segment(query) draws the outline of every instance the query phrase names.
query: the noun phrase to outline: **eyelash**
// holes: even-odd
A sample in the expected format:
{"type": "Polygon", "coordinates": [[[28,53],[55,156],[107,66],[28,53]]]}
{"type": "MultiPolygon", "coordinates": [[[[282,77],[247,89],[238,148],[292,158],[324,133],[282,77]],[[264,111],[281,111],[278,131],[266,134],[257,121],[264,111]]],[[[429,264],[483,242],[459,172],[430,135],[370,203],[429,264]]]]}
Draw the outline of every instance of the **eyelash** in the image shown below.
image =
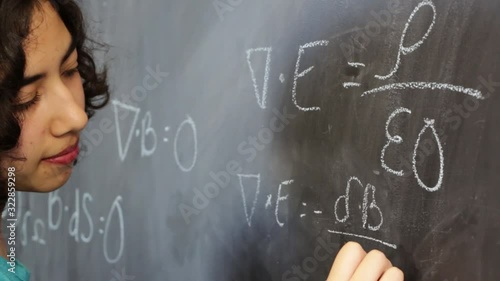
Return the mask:
{"type": "Polygon", "coordinates": [[[66,71],[63,73],[64,78],[65,77],[71,77],[78,72],[79,72],[78,66],[74,68],[66,71]]]}
{"type": "Polygon", "coordinates": [[[22,104],[16,105],[16,108],[20,111],[24,111],[28,110],[31,106],[35,105],[40,99],[40,95],[37,91],[33,99],[28,102],[22,104]]]}
{"type": "MultiPolygon", "coordinates": [[[[22,104],[16,105],[17,109],[20,111],[25,111],[36,104],[40,99],[40,94],[37,92],[36,91],[35,97],[31,100],[28,102],[22,104]]],[[[76,67],[74,68],[66,71],[61,74],[65,77],[69,78],[75,75],[79,71],[78,67],[76,67]]]]}

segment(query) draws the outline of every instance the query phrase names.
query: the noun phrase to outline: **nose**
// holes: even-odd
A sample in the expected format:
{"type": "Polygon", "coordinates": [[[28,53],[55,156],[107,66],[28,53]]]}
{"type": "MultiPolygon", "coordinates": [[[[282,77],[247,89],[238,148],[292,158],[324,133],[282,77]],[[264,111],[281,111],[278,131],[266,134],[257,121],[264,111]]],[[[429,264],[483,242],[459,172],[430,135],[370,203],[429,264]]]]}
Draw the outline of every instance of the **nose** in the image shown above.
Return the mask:
{"type": "Polygon", "coordinates": [[[52,115],[50,129],[52,134],[57,137],[70,133],[78,133],[85,128],[88,122],[88,117],[85,111],[85,101],[84,92],[82,86],[74,83],[68,87],[62,80],[58,79],[53,85],[50,90],[53,93],[48,95],[51,97],[50,104],[52,115]]]}

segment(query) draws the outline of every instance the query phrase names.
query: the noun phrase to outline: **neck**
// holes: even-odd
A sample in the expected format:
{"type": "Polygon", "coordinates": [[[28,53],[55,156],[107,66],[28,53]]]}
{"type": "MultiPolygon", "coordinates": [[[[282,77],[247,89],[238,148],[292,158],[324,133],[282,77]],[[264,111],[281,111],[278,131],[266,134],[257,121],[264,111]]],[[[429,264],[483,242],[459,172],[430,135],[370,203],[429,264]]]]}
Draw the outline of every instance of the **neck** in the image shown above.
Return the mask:
{"type": "Polygon", "coordinates": [[[0,256],[8,260],[7,253],[7,243],[5,239],[4,238],[3,233],[1,233],[2,225],[2,220],[0,217],[0,256]]]}

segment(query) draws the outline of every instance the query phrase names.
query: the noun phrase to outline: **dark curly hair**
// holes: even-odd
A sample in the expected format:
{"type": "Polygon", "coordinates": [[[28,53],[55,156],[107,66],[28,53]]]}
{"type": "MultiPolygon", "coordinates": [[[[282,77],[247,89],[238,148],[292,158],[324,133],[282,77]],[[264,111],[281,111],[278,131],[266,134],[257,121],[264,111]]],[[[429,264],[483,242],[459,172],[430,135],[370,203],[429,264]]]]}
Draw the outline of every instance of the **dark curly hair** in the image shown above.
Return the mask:
{"type": "MultiPolygon", "coordinates": [[[[98,46],[105,46],[92,40],[87,36],[82,13],[80,8],[74,0],[0,0],[0,161],[8,157],[20,160],[9,153],[18,146],[22,126],[19,111],[15,106],[18,94],[22,86],[22,82],[26,65],[26,55],[23,49],[23,45],[29,35],[31,22],[35,9],[41,9],[42,1],[49,1],[57,12],[74,40],[78,54],[78,69],[82,78],[85,97],[85,111],[90,119],[97,109],[104,107],[108,102],[110,97],[109,88],[107,82],[107,71],[105,67],[99,72],[97,69],[91,52],[98,46]]],[[[0,212],[4,209],[7,199],[7,181],[4,175],[6,167],[1,167],[0,180],[0,212]]]]}

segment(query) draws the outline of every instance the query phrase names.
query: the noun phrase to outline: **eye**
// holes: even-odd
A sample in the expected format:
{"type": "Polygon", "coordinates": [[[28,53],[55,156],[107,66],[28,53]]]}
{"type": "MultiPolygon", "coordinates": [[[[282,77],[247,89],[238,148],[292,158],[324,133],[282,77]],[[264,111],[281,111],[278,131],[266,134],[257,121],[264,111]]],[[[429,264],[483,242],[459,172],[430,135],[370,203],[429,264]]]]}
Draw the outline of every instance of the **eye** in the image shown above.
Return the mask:
{"type": "Polygon", "coordinates": [[[36,91],[35,97],[29,101],[24,103],[15,105],[16,110],[19,111],[25,111],[27,110],[37,103],[40,99],[40,94],[37,92],[36,91]]]}
{"type": "Polygon", "coordinates": [[[75,75],[75,74],[79,72],[78,66],[74,68],[66,71],[61,74],[65,77],[68,77],[69,78],[75,75]]]}

